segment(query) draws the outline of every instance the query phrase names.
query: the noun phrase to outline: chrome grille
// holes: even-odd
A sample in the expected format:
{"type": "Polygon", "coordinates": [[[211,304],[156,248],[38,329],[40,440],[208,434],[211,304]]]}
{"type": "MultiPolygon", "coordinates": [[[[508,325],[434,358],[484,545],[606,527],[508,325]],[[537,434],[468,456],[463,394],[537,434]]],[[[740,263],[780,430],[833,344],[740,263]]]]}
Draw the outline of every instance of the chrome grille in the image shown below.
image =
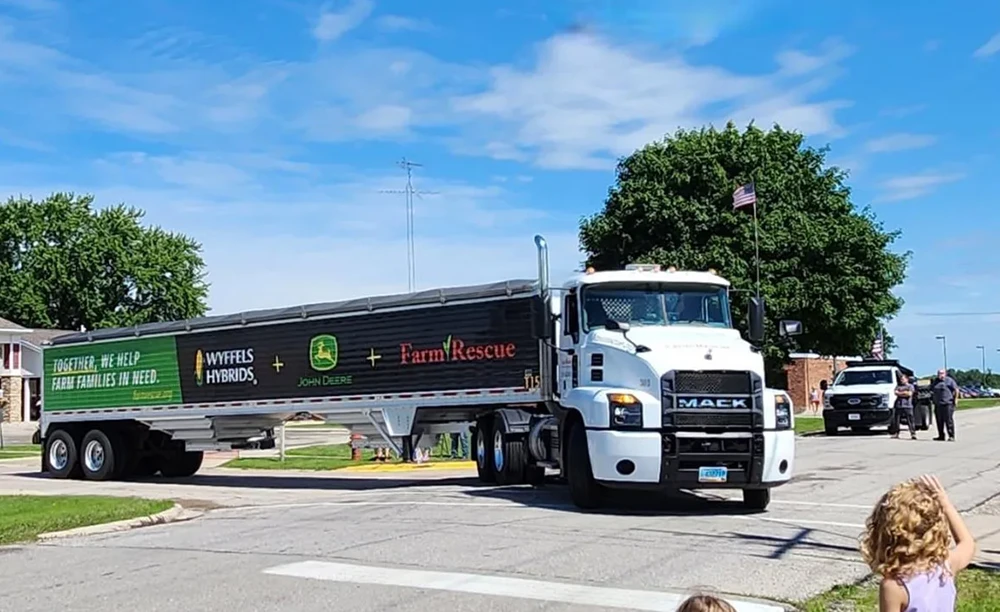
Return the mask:
{"type": "Polygon", "coordinates": [[[740,394],[749,395],[753,392],[749,372],[715,371],[677,371],[674,376],[674,392],[680,394],[729,394],[733,395],[740,394]]]}

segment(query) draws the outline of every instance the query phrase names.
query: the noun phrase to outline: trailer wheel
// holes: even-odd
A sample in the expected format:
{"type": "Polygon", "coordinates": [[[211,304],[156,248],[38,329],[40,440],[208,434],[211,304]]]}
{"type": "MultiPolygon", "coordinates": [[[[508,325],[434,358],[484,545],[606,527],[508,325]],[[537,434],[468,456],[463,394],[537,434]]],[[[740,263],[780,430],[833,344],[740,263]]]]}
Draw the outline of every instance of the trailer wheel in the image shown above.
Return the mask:
{"type": "Polygon", "coordinates": [[[770,489],[764,488],[762,489],[747,489],[743,490],[743,504],[747,509],[755,511],[765,511],[770,502],[770,489]]]}
{"type": "Polygon", "coordinates": [[[492,423],[490,419],[486,418],[482,418],[477,423],[473,433],[475,451],[476,455],[477,474],[480,482],[487,484],[493,484],[496,480],[496,476],[493,467],[494,463],[493,458],[493,442],[492,423]]]}
{"type": "Polygon", "coordinates": [[[68,431],[57,429],[48,433],[45,452],[43,458],[46,472],[50,473],[53,477],[61,479],[74,478],[79,475],[80,467],[78,459],[78,446],[73,436],[68,431]]]}
{"type": "Polygon", "coordinates": [[[175,451],[163,456],[159,468],[163,476],[167,478],[183,478],[193,476],[201,467],[203,460],[203,451],[175,451]]]}
{"type": "Polygon", "coordinates": [[[566,476],[571,499],[576,506],[586,510],[599,508],[603,501],[603,487],[594,480],[584,424],[578,422],[570,425],[568,452],[568,467],[566,476]]]}
{"type": "Polygon", "coordinates": [[[102,430],[96,429],[88,432],[83,439],[80,452],[80,463],[84,477],[89,480],[100,481],[110,480],[115,476],[118,459],[115,451],[120,449],[120,445],[114,444],[109,436],[102,430]]]}
{"type": "Polygon", "coordinates": [[[524,437],[516,437],[507,432],[506,422],[501,415],[497,414],[494,419],[493,432],[493,465],[497,483],[501,485],[515,485],[522,484],[526,481],[527,450],[524,437]]]}

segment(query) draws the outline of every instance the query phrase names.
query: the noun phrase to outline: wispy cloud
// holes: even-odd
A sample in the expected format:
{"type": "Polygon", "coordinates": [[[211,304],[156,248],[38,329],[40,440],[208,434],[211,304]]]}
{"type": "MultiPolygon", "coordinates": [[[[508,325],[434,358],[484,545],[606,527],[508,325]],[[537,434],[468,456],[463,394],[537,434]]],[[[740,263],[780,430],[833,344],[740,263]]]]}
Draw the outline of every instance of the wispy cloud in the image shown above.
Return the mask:
{"type": "Polygon", "coordinates": [[[989,57],[1000,52],[1000,31],[994,35],[974,52],[974,57],[981,58],[989,57]]]}
{"type": "Polygon", "coordinates": [[[330,42],[335,40],[361,25],[371,14],[374,8],[374,2],[370,0],[351,0],[347,6],[338,11],[330,9],[329,5],[322,11],[313,31],[315,38],[322,42],[330,42]]]}
{"type": "Polygon", "coordinates": [[[401,32],[405,31],[418,32],[426,32],[434,30],[434,25],[428,20],[409,17],[398,15],[385,15],[376,19],[376,24],[379,29],[389,32],[401,32]]]}
{"type": "Polygon", "coordinates": [[[896,133],[873,139],[867,142],[865,148],[872,153],[876,153],[895,152],[923,148],[933,145],[938,140],[935,136],[924,134],[902,133],[896,133]]]}
{"type": "Polygon", "coordinates": [[[798,129],[810,134],[835,134],[841,129],[834,114],[849,103],[842,100],[815,100],[823,67],[830,65],[828,61],[794,61],[795,75],[780,70],[772,75],[742,75],[711,66],[689,64],[680,54],[655,55],[612,43],[607,39],[583,31],[558,35],[541,44],[535,64],[527,69],[501,65],[492,70],[492,82],[487,91],[457,98],[453,106],[458,113],[478,118],[473,132],[480,130],[483,141],[502,153],[503,158],[533,157],[538,165],[548,168],[607,168],[613,166],[615,158],[679,128],[712,122],[721,124],[730,119],[742,122],[753,120],[765,125],[776,121],[789,129],[798,129]],[[792,77],[804,79],[797,84],[792,77]]]}
{"type": "Polygon", "coordinates": [[[931,193],[941,186],[961,180],[966,176],[960,173],[944,173],[928,172],[926,173],[895,177],[882,182],[880,186],[882,192],[878,200],[886,202],[914,199],[931,193]]]}

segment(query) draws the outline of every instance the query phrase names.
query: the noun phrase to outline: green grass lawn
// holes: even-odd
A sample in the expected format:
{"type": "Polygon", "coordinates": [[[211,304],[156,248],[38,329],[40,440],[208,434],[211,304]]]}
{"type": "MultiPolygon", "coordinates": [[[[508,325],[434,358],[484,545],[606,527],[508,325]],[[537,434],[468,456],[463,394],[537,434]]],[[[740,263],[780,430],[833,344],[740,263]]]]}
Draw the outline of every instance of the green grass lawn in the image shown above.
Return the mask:
{"type": "MultiPolygon", "coordinates": [[[[839,586],[825,593],[797,605],[802,612],[867,612],[878,609],[878,582],[874,579],[870,579],[859,585],[839,586]]],[[[969,569],[959,574],[957,583],[958,595],[956,612],[992,612],[1000,610],[1000,572],[975,569],[969,569]]]]}
{"type": "Polygon", "coordinates": [[[999,406],[1000,406],[1000,398],[968,398],[958,400],[957,410],[961,410],[999,406]]]}
{"type": "Polygon", "coordinates": [[[11,459],[29,457],[34,457],[40,454],[40,445],[22,444],[19,445],[4,445],[4,447],[0,449],[0,460],[7,459],[11,459]]]}
{"type": "Polygon", "coordinates": [[[823,431],[824,427],[824,423],[822,417],[796,415],[795,420],[795,430],[797,434],[802,434],[823,431]]]}
{"type": "MultiPolygon", "coordinates": [[[[276,469],[321,471],[342,469],[350,466],[373,463],[374,451],[363,448],[361,461],[352,461],[351,456],[351,448],[349,444],[339,444],[337,445],[319,445],[287,450],[284,462],[276,457],[244,458],[232,459],[221,467],[243,469],[276,469]]],[[[450,451],[446,442],[432,449],[431,458],[436,461],[450,461],[450,451]]],[[[397,460],[392,460],[386,463],[402,463],[397,460]]]]}
{"type": "Polygon", "coordinates": [[[173,501],[91,496],[14,496],[0,496],[0,545],[33,540],[40,534],[152,515],[173,507],[173,501]]]}

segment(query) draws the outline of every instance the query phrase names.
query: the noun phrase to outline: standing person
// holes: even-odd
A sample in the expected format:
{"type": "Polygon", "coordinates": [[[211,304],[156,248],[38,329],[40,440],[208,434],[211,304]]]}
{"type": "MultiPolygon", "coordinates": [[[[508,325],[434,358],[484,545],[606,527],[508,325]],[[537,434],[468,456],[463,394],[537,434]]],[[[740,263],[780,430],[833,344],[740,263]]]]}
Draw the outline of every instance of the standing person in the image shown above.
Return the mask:
{"type": "Polygon", "coordinates": [[[944,441],[946,432],[950,441],[955,441],[954,414],[959,396],[959,389],[955,380],[949,376],[945,369],[938,369],[937,378],[932,385],[932,393],[938,432],[937,441],[944,441]]]}
{"type": "Polygon", "coordinates": [[[861,555],[872,571],[881,576],[879,595],[879,612],[954,611],[956,602],[955,576],[971,563],[976,553],[975,540],[937,478],[932,475],[894,485],[878,502],[867,520],[861,543],[861,555]],[[956,547],[949,546],[953,538],[956,547]]]}
{"type": "Polygon", "coordinates": [[[468,435],[465,431],[460,433],[454,432],[450,434],[450,455],[452,459],[468,459],[469,455],[469,444],[468,435]]]}
{"type": "Polygon", "coordinates": [[[820,399],[819,392],[816,387],[812,387],[810,394],[810,402],[812,411],[818,414],[820,409],[820,399]]]}
{"type": "Polygon", "coordinates": [[[676,612],[736,612],[735,608],[725,600],[709,595],[696,595],[688,598],[679,606],[676,612]]]}
{"type": "Polygon", "coordinates": [[[901,375],[900,381],[895,390],[896,399],[893,414],[893,420],[891,438],[899,438],[901,417],[905,415],[911,439],[916,440],[917,438],[914,420],[914,416],[913,397],[915,393],[915,387],[909,381],[907,375],[901,375]]]}

